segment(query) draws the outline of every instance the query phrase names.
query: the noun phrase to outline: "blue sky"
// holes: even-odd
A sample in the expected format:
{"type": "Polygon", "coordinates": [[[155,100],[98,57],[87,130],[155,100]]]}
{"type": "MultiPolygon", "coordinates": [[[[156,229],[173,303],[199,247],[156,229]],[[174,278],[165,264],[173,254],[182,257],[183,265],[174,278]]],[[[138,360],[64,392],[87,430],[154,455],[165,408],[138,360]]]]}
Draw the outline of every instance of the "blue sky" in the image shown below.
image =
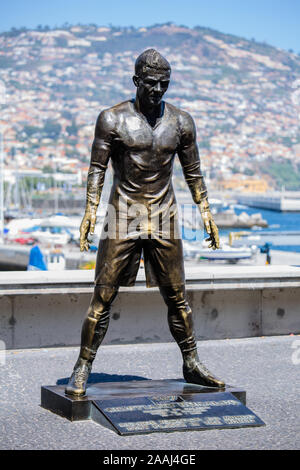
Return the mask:
{"type": "Polygon", "coordinates": [[[147,26],[157,23],[162,23],[170,21],[192,27],[197,25],[210,27],[220,31],[237,35],[250,39],[254,37],[258,41],[265,41],[275,46],[300,52],[300,0],[104,0],[0,0],[0,31],[8,30],[12,27],[35,27],[39,24],[53,26],[68,22],[72,24],[83,23],[95,23],[100,25],[135,26],[147,26]]]}

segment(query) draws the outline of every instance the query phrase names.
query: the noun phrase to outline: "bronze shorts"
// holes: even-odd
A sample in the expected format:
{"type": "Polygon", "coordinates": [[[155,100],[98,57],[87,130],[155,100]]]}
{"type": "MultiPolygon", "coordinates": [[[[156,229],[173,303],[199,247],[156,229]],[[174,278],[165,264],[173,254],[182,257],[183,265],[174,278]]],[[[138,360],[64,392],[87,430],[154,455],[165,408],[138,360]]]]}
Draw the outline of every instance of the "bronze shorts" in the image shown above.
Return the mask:
{"type": "Polygon", "coordinates": [[[146,239],[138,238],[116,239],[106,238],[100,240],[97,256],[95,275],[95,285],[118,286],[134,286],[142,254],[143,253],[146,281],[147,287],[162,286],[175,286],[184,284],[185,280],[183,258],[182,239],[174,239],[148,238],[146,239]]]}

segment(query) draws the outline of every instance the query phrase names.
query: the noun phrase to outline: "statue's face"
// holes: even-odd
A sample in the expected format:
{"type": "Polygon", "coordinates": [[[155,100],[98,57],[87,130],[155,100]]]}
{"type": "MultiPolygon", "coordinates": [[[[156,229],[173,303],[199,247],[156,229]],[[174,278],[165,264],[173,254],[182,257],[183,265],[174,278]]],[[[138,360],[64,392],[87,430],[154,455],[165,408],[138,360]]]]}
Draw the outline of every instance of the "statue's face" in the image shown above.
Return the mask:
{"type": "Polygon", "coordinates": [[[156,106],[160,104],[163,96],[167,90],[169,85],[170,77],[170,73],[152,70],[146,74],[141,77],[134,76],[133,78],[134,82],[137,87],[137,93],[140,101],[149,106],[156,106]]]}

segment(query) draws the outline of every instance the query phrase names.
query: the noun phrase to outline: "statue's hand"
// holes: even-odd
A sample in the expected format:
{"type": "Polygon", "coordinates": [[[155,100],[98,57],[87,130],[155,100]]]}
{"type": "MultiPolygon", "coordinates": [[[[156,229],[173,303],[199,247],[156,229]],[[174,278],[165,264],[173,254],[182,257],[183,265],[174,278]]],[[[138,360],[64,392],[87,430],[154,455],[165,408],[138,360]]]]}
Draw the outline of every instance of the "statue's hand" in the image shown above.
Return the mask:
{"type": "Polygon", "coordinates": [[[95,228],[97,207],[88,205],[86,208],[84,216],[80,226],[80,251],[87,251],[89,250],[89,246],[88,235],[93,235],[95,228]]]}
{"type": "Polygon", "coordinates": [[[209,236],[206,240],[206,241],[210,242],[209,247],[213,249],[214,250],[219,248],[220,247],[219,240],[219,236],[218,229],[211,214],[210,210],[208,210],[202,213],[202,217],[205,229],[209,236]]]}

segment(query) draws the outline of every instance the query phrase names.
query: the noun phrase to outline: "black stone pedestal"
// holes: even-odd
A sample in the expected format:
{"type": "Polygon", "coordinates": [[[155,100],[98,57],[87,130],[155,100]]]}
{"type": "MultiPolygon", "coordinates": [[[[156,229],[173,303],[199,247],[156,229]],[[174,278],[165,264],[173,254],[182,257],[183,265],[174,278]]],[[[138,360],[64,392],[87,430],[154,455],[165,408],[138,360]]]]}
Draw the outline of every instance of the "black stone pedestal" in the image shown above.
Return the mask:
{"type": "Polygon", "coordinates": [[[122,435],[155,432],[164,432],[218,428],[254,426],[260,426],[265,424],[246,407],[246,392],[236,387],[228,386],[224,389],[209,388],[187,383],[180,380],[148,380],[124,382],[108,382],[92,384],[88,387],[86,396],[79,398],[75,398],[65,395],[65,385],[51,386],[42,386],[41,391],[41,406],[72,421],[91,419],[102,425],[114,430],[122,435]]]}

